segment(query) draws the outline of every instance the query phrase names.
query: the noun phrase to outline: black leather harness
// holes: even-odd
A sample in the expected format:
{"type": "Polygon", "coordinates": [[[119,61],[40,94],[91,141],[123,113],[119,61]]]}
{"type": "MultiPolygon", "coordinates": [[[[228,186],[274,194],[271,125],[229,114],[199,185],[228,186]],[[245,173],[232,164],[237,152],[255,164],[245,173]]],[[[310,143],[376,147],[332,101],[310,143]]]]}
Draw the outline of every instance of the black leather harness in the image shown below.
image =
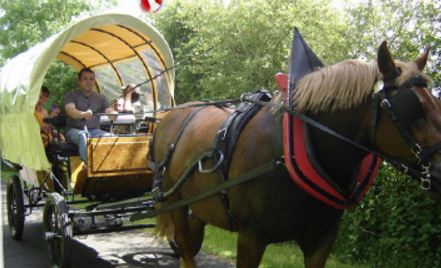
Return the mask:
{"type": "MultiPolygon", "coordinates": [[[[155,200],[159,201],[163,201],[178,190],[198,167],[199,173],[209,173],[218,172],[222,179],[224,185],[228,185],[228,171],[235,148],[242,131],[246,125],[257,113],[263,107],[261,105],[244,101],[239,107],[227,117],[217,132],[212,147],[202,154],[196,160],[184,173],[171,189],[164,193],[162,186],[164,175],[174,151],[185,129],[195,116],[207,106],[199,107],[191,112],[183,122],[174,142],[170,144],[164,160],[157,164],[154,163],[154,153],[151,145],[149,156],[149,162],[155,166],[151,167],[155,170],[153,190],[155,200]],[[215,164],[211,167],[206,166],[207,160],[212,160],[215,164]]],[[[229,203],[228,188],[224,188],[217,192],[221,194],[223,203],[226,210],[230,230],[233,230],[233,216],[229,203]]],[[[260,90],[255,93],[246,95],[248,101],[267,102],[272,99],[270,92],[260,90]]],[[[260,175],[254,172],[249,175],[255,174],[260,175]]]]}

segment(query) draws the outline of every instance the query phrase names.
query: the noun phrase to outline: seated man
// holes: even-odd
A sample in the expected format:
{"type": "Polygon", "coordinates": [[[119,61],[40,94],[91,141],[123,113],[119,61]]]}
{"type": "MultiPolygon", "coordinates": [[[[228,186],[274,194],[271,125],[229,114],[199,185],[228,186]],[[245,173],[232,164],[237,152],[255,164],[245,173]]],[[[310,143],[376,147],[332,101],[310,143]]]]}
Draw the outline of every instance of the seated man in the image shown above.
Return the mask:
{"type": "Polygon", "coordinates": [[[67,121],[67,128],[66,137],[68,141],[78,145],[79,149],[80,159],[87,164],[86,147],[87,138],[108,136],[112,136],[111,134],[100,129],[100,113],[114,113],[106,97],[93,90],[95,82],[95,74],[90,68],[83,68],[78,74],[79,90],[73,91],[66,94],[64,99],[65,109],[68,116],[67,121]]]}

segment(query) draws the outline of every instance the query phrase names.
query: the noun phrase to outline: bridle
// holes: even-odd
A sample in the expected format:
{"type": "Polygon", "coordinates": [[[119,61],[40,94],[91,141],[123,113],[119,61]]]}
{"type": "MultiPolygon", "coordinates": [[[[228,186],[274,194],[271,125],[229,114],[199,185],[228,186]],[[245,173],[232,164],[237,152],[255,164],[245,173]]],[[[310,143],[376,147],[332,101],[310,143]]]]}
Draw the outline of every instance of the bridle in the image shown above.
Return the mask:
{"type": "Polygon", "coordinates": [[[405,142],[410,148],[414,159],[413,164],[408,165],[395,161],[389,161],[392,159],[385,159],[390,163],[409,175],[420,178],[421,188],[428,191],[431,187],[431,178],[430,169],[434,163],[429,157],[441,149],[441,141],[435,144],[427,147],[420,145],[410,134],[410,127],[415,121],[425,116],[422,105],[413,89],[415,87],[427,87],[427,81],[420,75],[408,79],[403,85],[398,86],[395,78],[377,82],[372,100],[373,111],[371,123],[371,140],[374,145],[375,141],[375,135],[379,119],[380,111],[384,110],[390,120],[398,131],[405,142]],[[399,89],[395,95],[391,96],[391,90],[399,89]]]}

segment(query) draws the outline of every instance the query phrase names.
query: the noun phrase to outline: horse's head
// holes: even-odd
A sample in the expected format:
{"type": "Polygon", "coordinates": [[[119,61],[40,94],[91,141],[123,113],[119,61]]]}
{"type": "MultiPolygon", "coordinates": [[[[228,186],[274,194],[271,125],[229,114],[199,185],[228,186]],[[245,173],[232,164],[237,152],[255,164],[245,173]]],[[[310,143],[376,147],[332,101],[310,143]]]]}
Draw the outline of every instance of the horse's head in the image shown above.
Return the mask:
{"type": "Polygon", "coordinates": [[[399,165],[415,178],[420,179],[422,188],[428,190],[441,199],[441,103],[428,89],[429,78],[422,73],[427,61],[428,49],[414,61],[407,63],[393,60],[385,41],[380,47],[378,53],[378,66],[382,79],[378,84],[373,100],[376,105],[372,119],[372,136],[376,149],[388,156],[398,161],[399,165]]]}

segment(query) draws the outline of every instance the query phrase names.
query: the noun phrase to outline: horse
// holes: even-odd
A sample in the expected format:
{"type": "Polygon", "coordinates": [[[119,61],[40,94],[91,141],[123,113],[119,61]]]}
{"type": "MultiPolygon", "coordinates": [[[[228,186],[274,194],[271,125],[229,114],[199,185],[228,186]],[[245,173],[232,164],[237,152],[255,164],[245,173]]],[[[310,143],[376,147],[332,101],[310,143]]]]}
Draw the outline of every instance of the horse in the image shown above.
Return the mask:
{"type": "MultiPolygon", "coordinates": [[[[370,150],[386,159],[420,172],[430,183],[430,189],[438,196],[440,192],[441,162],[439,152],[441,137],[441,102],[427,89],[430,78],[423,73],[428,57],[428,48],[413,63],[393,59],[385,41],[378,48],[377,61],[368,63],[354,60],[347,60],[317,70],[304,76],[296,85],[296,89],[292,94],[293,103],[286,111],[296,111],[340,134],[354,143],[349,143],[318,128],[309,127],[309,141],[319,164],[341,189],[348,190],[353,182],[354,170],[370,150]],[[418,116],[406,115],[414,118],[404,127],[389,115],[390,105],[405,111],[415,106],[421,110],[418,116]],[[390,101],[395,96],[401,96],[400,92],[409,92],[415,97],[409,104],[402,98],[390,101]],[[383,81],[383,98],[377,99],[373,89],[383,81]],[[431,165],[420,165],[422,158],[431,165]]],[[[194,257],[200,249],[204,238],[204,228],[207,224],[238,233],[236,266],[241,267],[258,267],[267,244],[295,240],[304,254],[304,264],[306,268],[324,267],[337,234],[339,221],[345,210],[335,208],[317,199],[294,183],[283,165],[227,190],[225,194],[218,193],[201,200],[157,216],[157,232],[173,242],[181,259],[181,267],[197,267],[194,257]]],[[[162,175],[162,187],[166,190],[171,189],[187,169],[211,147],[219,129],[232,110],[214,105],[204,107],[188,104],[186,108],[172,110],[162,120],[155,131],[150,157],[156,163],[167,162],[167,167],[156,171],[162,175]]],[[[207,191],[226,180],[232,180],[256,167],[283,156],[280,107],[287,107],[281,98],[275,98],[270,105],[264,105],[243,128],[231,157],[226,179],[218,172],[188,172],[188,178],[174,194],[159,202],[163,207],[207,191]]],[[[207,165],[216,165],[217,158],[205,161],[207,165]]]]}

